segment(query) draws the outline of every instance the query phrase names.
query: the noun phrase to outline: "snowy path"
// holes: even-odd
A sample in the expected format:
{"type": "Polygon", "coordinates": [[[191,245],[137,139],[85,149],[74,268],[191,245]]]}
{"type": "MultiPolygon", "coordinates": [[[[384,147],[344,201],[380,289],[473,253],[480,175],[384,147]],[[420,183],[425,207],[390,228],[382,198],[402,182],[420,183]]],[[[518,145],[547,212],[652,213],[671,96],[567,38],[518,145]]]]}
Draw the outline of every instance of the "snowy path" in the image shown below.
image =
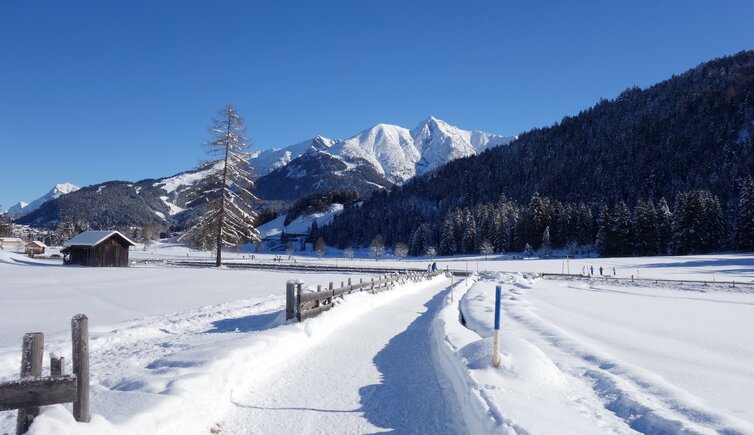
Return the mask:
{"type": "Polygon", "coordinates": [[[232,399],[235,408],[222,419],[223,433],[371,433],[393,430],[399,433],[459,433],[459,426],[451,411],[459,408],[453,403],[449,403],[443,390],[444,381],[435,367],[430,332],[431,323],[441,304],[448,283],[444,281],[427,287],[408,291],[388,304],[375,308],[291,361],[277,373],[255,384],[250,392],[234,392],[232,399]]]}

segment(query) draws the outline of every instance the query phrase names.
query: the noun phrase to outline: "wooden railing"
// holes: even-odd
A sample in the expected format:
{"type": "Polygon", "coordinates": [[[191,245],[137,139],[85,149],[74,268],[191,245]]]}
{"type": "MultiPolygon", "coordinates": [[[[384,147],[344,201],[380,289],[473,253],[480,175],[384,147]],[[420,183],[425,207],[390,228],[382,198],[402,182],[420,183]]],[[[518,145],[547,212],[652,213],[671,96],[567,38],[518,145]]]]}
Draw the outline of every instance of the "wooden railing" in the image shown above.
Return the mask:
{"type": "Polygon", "coordinates": [[[50,362],[51,374],[47,377],[42,377],[42,370],[44,335],[38,332],[25,334],[23,338],[20,380],[0,383],[0,411],[18,409],[16,434],[21,435],[27,431],[38,414],[40,406],[63,403],[73,402],[73,415],[76,421],[89,423],[89,362],[88,339],[88,317],[82,314],[73,317],[71,322],[72,332],[72,357],[73,375],[64,375],[65,362],[63,357],[51,355],[50,362]]]}
{"type": "Polygon", "coordinates": [[[429,272],[425,271],[403,271],[405,272],[383,275],[366,281],[362,279],[356,284],[349,277],[347,282],[341,282],[340,287],[335,288],[332,281],[325,290],[320,284],[315,292],[303,292],[303,281],[289,281],[286,285],[286,320],[295,318],[300,321],[316,316],[333,307],[333,299],[337,297],[355,292],[368,292],[374,294],[391,289],[393,286],[411,281],[419,281],[432,278],[444,272],[438,271],[429,272]]]}

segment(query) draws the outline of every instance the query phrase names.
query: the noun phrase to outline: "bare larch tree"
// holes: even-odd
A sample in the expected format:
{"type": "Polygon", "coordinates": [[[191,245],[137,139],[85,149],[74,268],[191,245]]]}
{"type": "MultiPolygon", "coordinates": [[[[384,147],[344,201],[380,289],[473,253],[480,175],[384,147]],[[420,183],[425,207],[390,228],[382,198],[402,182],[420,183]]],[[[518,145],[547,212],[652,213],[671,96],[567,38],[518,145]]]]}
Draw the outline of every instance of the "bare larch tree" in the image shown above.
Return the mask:
{"type": "Polygon", "coordinates": [[[211,159],[205,166],[213,169],[206,187],[192,203],[200,201],[206,203],[206,212],[193,227],[188,230],[181,238],[191,240],[195,246],[203,249],[210,248],[216,249],[216,266],[222,266],[222,247],[238,246],[243,243],[260,241],[260,236],[254,225],[257,215],[250,204],[257,199],[253,192],[252,169],[249,163],[249,155],[245,150],[250,146],[244,136],[245,128],[243,120],[237,113],[233,106],[229,104],[219,111],[218,117],[209,129],[213,138],[204,144],[211,159]]]}

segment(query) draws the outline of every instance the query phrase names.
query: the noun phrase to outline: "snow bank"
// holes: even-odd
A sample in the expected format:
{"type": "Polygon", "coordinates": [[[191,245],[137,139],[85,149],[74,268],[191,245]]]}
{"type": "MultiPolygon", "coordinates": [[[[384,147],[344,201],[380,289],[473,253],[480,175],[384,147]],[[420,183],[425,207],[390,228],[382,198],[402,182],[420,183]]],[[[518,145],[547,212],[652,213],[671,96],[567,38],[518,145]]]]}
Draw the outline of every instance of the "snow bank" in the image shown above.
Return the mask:
{"type": "Polygon", "coordinates": [[[635,431],[655,433],[754,433],[749,412],[740,403],[751,403],[751,366],[744,362],[754,348],[743,326],[752,309],[752,294],[679,290],[613,287],[597,283],[530,280],[520,274],[499,273],[456,285],[456,302],[447,304],[436,317],[434,332],[437,341],[439,366],[450,376],[456,394],[464,398],[463,413],[471,433],[631,433],[635,431]],[[500,368],[491,367],[493,325],[494,287],[503,286],[500,368]]]}

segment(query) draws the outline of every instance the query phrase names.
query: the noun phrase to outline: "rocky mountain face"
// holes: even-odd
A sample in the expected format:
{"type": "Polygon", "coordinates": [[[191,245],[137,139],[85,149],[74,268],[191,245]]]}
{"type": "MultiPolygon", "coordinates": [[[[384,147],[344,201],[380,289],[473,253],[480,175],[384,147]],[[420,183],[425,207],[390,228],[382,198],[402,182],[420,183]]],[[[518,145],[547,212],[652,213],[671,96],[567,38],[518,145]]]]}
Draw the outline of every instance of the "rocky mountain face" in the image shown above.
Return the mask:
{"type": "MultiPolygon", "coordinates": [[[[261,208],[268,204],[288,204],[311,193],[331,190],[354,191],[364,198],[376,191],[386,190],[406,182],[417,175],[433,171],[453,159],[473,155],[492,147],[508,143],[515,138],[459,129],[431,116],[412,130],[389,124],[379,124],[346,140],[335,140],[320,136],[280,149],[273,149],[253,152],[250,161],[256,172],[256,194],[262,200],[261,208]]],[[[200,214],[202,205],[191,203],[214,168],[206,166],[169,177],[135,182],[112,181],[87,187],[64,196],[52,196],[39,204],[37,209],[16,217],[16,222],[36,226],[53,227],[62,221],[83,221],[95,228],[106,228],[155,224],[180,226],[187,220],[200,214]]]]}

